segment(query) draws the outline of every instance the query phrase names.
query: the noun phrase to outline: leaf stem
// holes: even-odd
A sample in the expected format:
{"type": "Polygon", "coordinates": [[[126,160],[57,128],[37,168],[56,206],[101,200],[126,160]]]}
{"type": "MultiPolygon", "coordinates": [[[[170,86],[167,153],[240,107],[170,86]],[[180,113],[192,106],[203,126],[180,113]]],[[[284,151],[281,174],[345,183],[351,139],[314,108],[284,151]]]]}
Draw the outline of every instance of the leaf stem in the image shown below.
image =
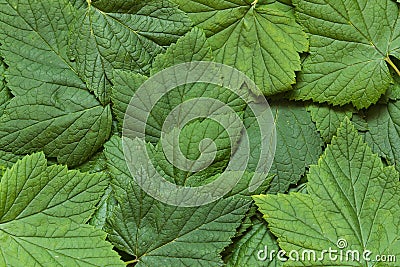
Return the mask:
{"type": "Polygon", "coordinates": [[[124,263],[127,265],[132,264],[139,262],[139,260],[137,259],[133,259],[135,260],[131,260],[124,263]]]}
{"type": "Polygon", "coordinates": [[[394,69],[396,73],[400,76],[400,71],[396,65],[392,62],[389,56],[388,55],[385,59],[386,62],[394,69]]]}
{"type": "Polygon", "coordinates": [[[257,4],[258,0],[254,0],[251,4],[254,8],[256,4],[257,4]]]}

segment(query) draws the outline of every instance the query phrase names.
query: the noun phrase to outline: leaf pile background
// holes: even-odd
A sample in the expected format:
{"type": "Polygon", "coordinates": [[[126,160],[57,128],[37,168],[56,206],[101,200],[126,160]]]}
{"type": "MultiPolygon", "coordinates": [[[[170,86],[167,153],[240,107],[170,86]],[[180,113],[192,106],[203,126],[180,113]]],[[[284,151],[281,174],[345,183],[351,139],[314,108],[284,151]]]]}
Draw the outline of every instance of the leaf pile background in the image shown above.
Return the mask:
{"type": "Polygon", "coordinates": [[[392,0],[144,0],[0,0],[0,266],[296,266],[399,266],[398,262],[359,261],[342,263],[332,260],[260,260],[257,254],[267,246],[271,250],[302,251],[310,248],[318,252],[337,246],[337,240],[346,239],[348,250],[372,250],[373,255],[397,255],[400,261],[399,181],[400,159],[400,3],[392,0]],[[253,80],[269,103],[275,120],[277,139],[275,156],[268,178],[254,193],[247,189],[258,155],[258,130],[248,106],[237,95],[219,86],[200,83],[179,86],[161,98],[150,114],[146,131],[147,146],[156,169],[169,181],[186,186],[198,186],[217,179],[227,166],[231,154],[236,148],[227,141],[227,132],[217,123],[207,119],[191,121],[183,128],[179,145],[186,157],[194,160],[199,157],[199,142],[206,137],[212,139],[219,149],[211,166],[199,172],[184,171],[172,165],[164,154],[160,140],[163,121],[175,106],[190,99],[206,96],[222,101],[242,118],[250,137],[254,151],[244,177],[232,191],[216,202],[193,208],[173,207],[150,197],[134,181],[125,162],[121,139],[125,111],[134,93],[148,78],[169,67],[190,61],[213,61],[235,67],[253,80]]]}

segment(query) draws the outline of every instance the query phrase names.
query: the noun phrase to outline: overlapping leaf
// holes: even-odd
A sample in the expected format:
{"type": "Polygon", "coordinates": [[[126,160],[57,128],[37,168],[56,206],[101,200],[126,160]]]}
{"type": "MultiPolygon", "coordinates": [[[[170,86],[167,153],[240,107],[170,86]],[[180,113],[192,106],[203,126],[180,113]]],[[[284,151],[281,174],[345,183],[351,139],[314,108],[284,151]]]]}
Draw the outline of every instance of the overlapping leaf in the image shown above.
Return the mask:
{"type": "Polygon", "coordinates": [[[2,115],[6,104],[9,100],[11,97],[11,96],[6,86],[5,77],[5,66],[0,57],[0,116],[2,115]]]}
{"type": "Polygon", "coordinates": [[[312,119],[316,124],[316,126],[322,137],[326,143],[330,143],[331,138],[336,134],[338,128],[345,118],[345,117],[352,118],[352,113],[353,111],[351,106],[341,107],[343,108],[334,107],[327,105],[310,104],[307,109],[311,114],[312,119]]]}
{"type": "MultiPolygon", "coordinates": [[[[168,114],[177,105],[196,96],[207,95],[207,87],[209,92],[216,88],[204,84],[200,85],[193,84],[187,86],[179,91],[168,94],[154,107],[147,124],[151,132],[149,139],[154,142],[155,147],[149,149],[153,151],[152,155],[154,163],[160,171],[164,174],[166,179],[181,184],[186,184],[189,177],[194,174],[189,171],[184,171],[177,168],[165,157],[160,139],[163,122],[168,114]]],[[[199,28],[195,28],[183,37],[174,45],[167,49],[166,53],[157,57],[151,70],[153,74],[163,69],[180,63],[189,62],[192,60],[212,60],[211,50],[207,43],[203,32],[199,28]]],[[[114,103],[114,112],[120,125],[122,125],[125,115],[126,110],[135,92],[148,77],[139,74],[126,72],[116,71],[115,74],[112,102],[114,103]]],[[[201,123],[196,121],[196,126],[203,125],[203,136],[208,136],[210,132],[213,136],[214,141],[217,137],[224,143],[228,142],[228,148],[224,144],[225,151],[218,157],[214,172],[208,168],[200,174],[203,182],[208,178],[215,175],[225,167],[225,163],[229,160],[230,150],[229,139],[219,136],[225,131],[217,124],[210,128],[216,128],[217,130],[208,131],[210,122],[201,123]]],[[[181,143],[181,147],[186,150],[185,156],[196,158],[199,143],[191,139],[202,136],[196,134],[199,132],[193,125],[185,130],[186,134],[185,138],[180,139],[190,146],[186,147],[181,143]]],[[[213,94],[214,97],[218,96],[213,94]]]]}
{"type": "Polygon", "coordinates": [[[0,49],[5,61],[9,67],[6,72],[7,86],[15,96],[0,120],[2,126],[0,132],[0,146],[8,151],[21,154],[44,150],[47,155],[58,158],[61,163],[76,165],[82,163],[98,150],[108,137],[111,127],[111,114],[108,106],[104,107],[87,91],[85,84],[79,77],[75,64],[68,59],[68,33],[72,24],[74,10],[68,2],[63,0],[41,1],[32,1],[0,0],[0,37],[2,45],[0,49]]]}
{"type": "Polygon", "coordinates": [[[226,266],[229,267],[241,267],[245,266],[264,267],[274,267],[283,266],[282,262],[276,259],[276,254],[270,254],[272,250],[279,251],[278,245],[275,239],[272,234],[268,230],[267,225],[262,222],[256,220],[249,231],[244,234],[235,244],[232,255],[227,259],[226,266]],[[271,258],[270,256],[274,256],[271,258]]]}
{"type": "Polygon", "coordinates": [[[0,150],[0,169],[1,167],[5,168],[9,168],[14,164],[18,161],[17,160],[21,158],[21,156],[16,155],[12,153],[7,152],[0,150]]]}
{"type": "Polygon", "coordinates": [[[351,102],[356,108],[365,108],[377,102],[381,95],[385,93],[392,81],[387,63],[391,63],[389,67],[397,69],[396,75],[400,75],[400,71],[390,59],[390,55],[400,59],[400,29],[399,6],[391,0],[376,1],[360,0],[343,1],[331,0],[294,0],[298,20],[310,34],[310,54],[304,62],[302,71],[298,78],[298,82],[292,96],[293,98],[306,100],[311,99],[317,102],[327,102],[334,105],[343,105],[351,102]]]}
{"type": "Polygon", "coordinates": [[[171,44],[188,31],[191,23],[188,17],[173,4],[166,0],[153,0],[149,1],[125,1],[121,2],[115,1],[108,2],[100,1],[93,1],[84,8],[77,10],[75,26],[72,32],[71,41],[73,52],[77,61],[77,68],[91,90],[96,94],[103,103],[108,103],[110,97],[111,81],[113,77],[113,69],[131,70],[143,74],[148,74],[152,62],[156,55],[164,51],[163,47],[171,44]]]}
{"type": "Polygon", "coordinates": [[[13,152],[17,154],[25,154],[37,151],[44,151],[48,156],[58,158],[58,162],[72,165],[79,165],[85,161],[101,147],[110,134],[111,126],[111,113],[109,105],[104,108],[98,105],[98,101],[86,91],[81,90],[55,91],[51,95],[51,91],[45,91],[38,88],[29,90],[25,95],[17,96],[10,101],[4,114],[0,119],[0,146],[4,150],[13,152]]]}
{"type": "MultiPolygon", "coordinates": [[[[199,172],[193,172],[189,170],[182,170],[171,164],[164,154],[160,139],[162,126],[169,112],[178,105],[192,99],[202,97],[208,97],[222,101],[234,110],[240,118],[247,104],[234,93],[227,89],[213,84],[196,83],[179,86],[172,91],[164,95],[153,109],[147,122],[148,129],[146,139],[154,144],[152,158],[159,171],[169,180],[179,184],[197,186],[217,178],[219,174],[223,172],[241,135],[241,129],[237,128],[236,132],[229,135],[219,123],[209,120],[189,122],[179,134],[181,142],[172,146],[181,148],[185,157],[198,161],[199,151],[199,142],[206,138],[212,139],[217,147],[217,154],[212,163],[205,169],[199,172]]],[[[213,59],[210,47],[202,30],[195,28],[177,41],[178,42],[167,49],[166,53],[158,56],[155,61],[151,71],[153,75],[162,70],[177,64],[192,61],[208,61],[213,59]]],[[[115,114],[121,125],[129,102],[137,89],[147,78],[139,74],[116,71],[112,99],[115,114]]],[[[247,185],[252,176],[248,175],[241,183],[247,185]]],[[[268,183],[264,183],[264,190],[268,183]]],[[[209,106],[204,108],[213,108],[209,106]]]]}
{"type": "MultiPolygon", "coordinates": [[[[167,49],[166,53],[158,56],[153,65],[151,72],[154,74],[165,68],[178,64],[193,61],[208,61],[213,59],[210,46],[209,46],[204,34],[200,29],[194,27],[194,29],[178,40],[178,42],[167,49]]],[[[115,71],[113,83],[114,83],[112,94],[113,111],[119,124],[122,126],[125,113],[130,102],[136,91],[147,79],[147,77],[137,73],[122,71],[115,71]]],[[[165,111],[171,110],[172,105],[166,104],[165,111]]],[[[160,130],[160,125],[153,119],[153,124],[157,124],[156,128],[160,130]]],[[[181,103],[182,99],[182,95],[174,102],[181,103]]],[[[154,116],[161,116],[164,110],[162,110],[154,116]]],[[[157,139],[152,140],[156,142],[160,136],[158,132],[157,139]]],[[[165,115],[159,118],[159,120],[165,119],[165,115]]]]}
{"type": "MultiPolygon", "coordinates": [[[[379,101],[377,106],[354,113],[353,122],[374,151],[399,170],[400,162],[400,112],[399,89],[400,25],[398,0],[293,0],[297,14],[297,23],[291,0],[60,0],[38,1],[0,0],[0,266],[222,266],[283,266],[281,261],[269,258],[271,250],[279,250],[276,241],[264,224],[254,219],[255,209],[249,209],[251,194],[292,192],[288,195],[257,196],[256,201],[283,249],[301,251],[311,249],[320,252],[336,246],[339,239],[346,239],[349,249],[387,255],[400,253],[399,176],[393,167],[386,167],[362,140],[348,120],[339,128],[344,118],[353,116],[349,103],[360,109],[379,101]],[[248,191],[260,154],[260,130],[247,104],[234,93],[221,86],[201,83],[183,85],[164,95],[154,106],[146,123],[145,140],[151,160],[157,171],[168,181],[192,187],[206,184],[220,177],[240,141],[241,134],[239,126],[231,137],[218,122],[198,118],[162,136],[162,127],[169,113],[181,103],[200,97],[216,98],[231,108],[243,121],[250,138],[251,153],[247,169],[239,183],[222,199],[210,204],[193,208],[172,207],[152,198],[137,185],[127,169],[120,137],[113,137],[106,146],[106,153],[99,152],[112,131],[113,115],[116,121],[115,134],[120,135],[126,110],[135,92],[147,79],[176,64],[194,61],[216,61],[233,66],[248,75],[267,96],[290,90],[301,67],[300,53],[309,50],[306,36],[298,22],[310,33],[311,52],[303,57],[303,68],[291,97],[297,100],[310,100],[332,104],[298,103],[279,99],[271,103],[278,135],[276,154],[269,176],[256,191],[248,191]],[[180,152],[188,160],[199,160],[204,143],[212,140],[218,151],[204,170],[195,173],[192,165],[186,171],[175,165],[180,152]],[[105,239],[106,234],[95,228],[108,230],[110,240],[127,262],[123,264],[105,239]],[[312,166],[307,177],[303,176],[310,164],[316,163],[324,145],[321,139],[330,144],[316,167],[312,166]],[[56,160],[90,173],[82,173],[55,165],[56,160]],[[161,141],[179,149],[168,157],[161,141]],[[46,161],[43,153],[22,158],[24,154],[42,151],[50,158],[46,161]]],[[[319,262],[303,260],[286,262],[287,266],[345,266],[327,258],[319,262]]],[[[388,264],[362,261],[345,263],[350,266],[388,266],[388,264]]],[[[185,75],[185,71],[167,76],[174,79],[185,75]]]]}
{"type": "Polygon", "coordinates": [[[323,142],[316,129],[315,125],[312,121],[310,115],[303,104],[299,103],[283,101],[271,102],[271,108],[275,117],[277,136],[276,148],[274,160],[271,168],[270,173],[276,175],[271,184],[270,193],[282,192],[286,192],[290,185],[297,183],[306,170],[309,165],[316,163],[319,156],[322,152],[322,148],[323,142]]]}
{"type": "Polygon", "coordinates": [[[35,1],[2,0],[0,3],[0,22],[1,26],[0,35],[2,45],[0,49],[5,61],[9,67],[7,70],[7,85],[15,96],[19,96],[23,95],[32,88],[38,88],[44,91],[66,90],[77,91],[86,89],[84,84],[77,74],[74,63],[70,61],[67,55],[68,49],[68,34],[73,18],[73,9],[66,1],[60,0],[54,0],[45,2],[35,1]]]}
{"type": "Polygon", "coordinates": [[[211,45],[217,61],[234,67],[243,72],[255,81],[264,94],[270,95],[291,89],[291,84],[295,83],[295,71],[301,70],[299,52],[306,51],[308,47],[308,42],[304,33],[301,28],[296,22],[291,7],[277,2],[269,4],[264,1],[236,0],[232,1],[218,0],[219,1],[207,0],[196,1],[178,0],[173,0],[178,3],[181,9],[188,13],[190,17],[198,27],[204,29],[211,45]]]}
{"type": "Polygon", "coordinates": [[[366,134],[366,142],[372,147],[373,151],[386,159],[391,164],[395,165],[396,169],[400,171],[400,101],[396,101],[394,102],[390,102],[385,105],[381,104],[375,106],[368,110],[366,119],[368,126],[368,131],[366,134]]]}
{"type": "Polygon", "coordinates": [[[43,153],[30,155],[17,162],[12,168],[7,170],[1,180],[0,189],[0,266],[105,266],[124,266],[116,252],[112,251],[112,246],[105,239],[105,233],[84,224],[93,212],[98,201],[108,183],[107,176],[100,174],[85,174],[75,171],[68,171],[66,167],[53,165],[49,168],[43,153]]]}
{"type": "Polygon", "coordinates": [[[114,193],[119,205],[114,208],[113,215],[108,221],[109,240],[119,249],[136,257],[137,266],[157,266],[161,262],[166,266],[219,266],[223,264],[219,254],[230,242],[230,238],[234,236],[235,232],[248,208],[249,202],[239,198],[231,198],[223,199],[211,204],[194,208],[173,207],[160,202],[147,195],[134,181],[130,174],[124,157],[120,138],[114,137],[106,145],[106,155],[109,162],[109,168],[113,178],[112,183],[114,193]]]}
{"type": "Polygon", "coordinates": [[[392,167],[384,167],[380,159],[364,142],[347,118],[340,128],[317,165],[311,167],[308,177],[308,184],[307,189],[310,194],[292,193],[288,195],[263,195],[253,197],[268,223],[273,233],[277,236],[280,247],[286,251],[298,251],[301,256],[304,250],[314,251],[318,258],[299,257],[298,262],[290,258],[286,266],[344,266],[339,257],[320,256],[323,250],[331,250],[358,251],[359,259],[352,260],[351,255],[345,264],[349,266],[388,266],[387,263],[370,261],[362,256],[365,250],[372,251],[368,256],[372,261],[376,255],[398,255],[400,247],[399,240],[400,233],[399,222],[399,192],[400,188],[398,172],[392,167]]]}

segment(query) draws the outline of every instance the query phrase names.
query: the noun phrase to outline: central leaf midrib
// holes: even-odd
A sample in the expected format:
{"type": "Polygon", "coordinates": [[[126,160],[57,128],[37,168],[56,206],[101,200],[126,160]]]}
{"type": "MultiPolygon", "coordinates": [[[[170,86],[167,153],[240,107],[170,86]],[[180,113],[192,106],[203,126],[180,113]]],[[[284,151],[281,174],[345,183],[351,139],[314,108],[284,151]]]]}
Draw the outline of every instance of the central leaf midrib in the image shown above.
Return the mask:
{"type": "MultiPolygon", "coordinates": [[[[74,74],[85,86],[86,89],[86,84],[84,80],[82,79],[78,73],[68,61],[51,46],[41,34],[29,23],[28,22],[18,11],[15,7],[8,2],[7,2],[10,8],[11,7],[19,17],[20,18],[26,23],[32,31],[36,33],[43,42],[44,43],[49,47],[52,52],[58,56],[61,60],[74,74]]],[[[96,99],[98,98],[95,95],[96,99]]]]}
{"type": "Polygon", "coordinates": [[[328,5],[337,12],[338,16],[339,15],[345,20],[349,22],[351,26],[353,26],[356,31],[363,37],[384,57],[388,56],[386,55],[388,54],[381,51],[380,50],[368,36],[366,35],[352,23],[351,19],[348,18],[333,5],[332,5],[325,0],[324,1],[326,5],[328,5]]]}

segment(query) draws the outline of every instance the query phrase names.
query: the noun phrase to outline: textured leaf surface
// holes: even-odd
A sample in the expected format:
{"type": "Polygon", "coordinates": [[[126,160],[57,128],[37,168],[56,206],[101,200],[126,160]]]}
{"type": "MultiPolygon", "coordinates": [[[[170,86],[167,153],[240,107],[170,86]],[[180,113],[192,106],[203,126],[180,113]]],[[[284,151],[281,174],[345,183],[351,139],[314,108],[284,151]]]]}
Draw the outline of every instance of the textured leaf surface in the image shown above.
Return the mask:
{"type": "Polygon", "coordinates": [[[386,159],[391,164],[395,165],[396,169],[400,171],[400,101],[393,102],[390,102],[386,105],[377,105],[368,110],[366,119],[368,126],[368,131],[366,134],[366,142],[372,147],[373,151],[386,159]]]}
{"type": "MultiPolygon", "coordinates": [[[[161,129],[168,114],[178,105],[191,99],[202,97],[207,97],[217,99],[225,103],[237,112],[243,111],[246,106],[243,100],[237,97],[237,95],[224,87],[211,84],[198,83],[179,86],[163,96],[153,108],[147,122],[146,135],[147,140],[156,145],[161,137],[161,129]]],[[[181,63],[195,61],[209,61],[213,58],[210,47],[204,34],[200,29],[195,28],[177,41],[179,42],[170,46],[164,54],[158,56],[150,73],[154,74],[161,70],[181,63]],[[180,55],[184,51],[186,52],[180,55]]],[[[125,112],[135,92],[147,78],[139,74],[116,71],[115,74],[112,101],[114,105],[114,113],[115,113],[120,125],[122,125],[125,112]]]]}
{"type": "Polygon", "coordinates": [[[219,254],[229,243],[247,210],[249,202],[244,200],[232,198],[223,199],[211,204],[194,208],[184,208],[170,206],[157,201],[149,196],[137,186],[130,174],[122,151],[121,138],[114,137],[106,145],[106,155],[108,159],[110,172],[113,178],[112,183],[115,196],[119,204],[114,210],[112,216],[108,221],[109,239],[117,248],[137,257],[138,266],[156,266],[161,262],[167,266],[219,266],[223,264],[219,254]]]}
{"type": "Polygon", "coordinates": [[[183,37],[178,40],[176,44],[172,44],[167,50],[166,53],[158,55],[152,67],[151,72],[152,75],[162,70],[173,66],[177,64],[194,61],[210,61],[214,59],[212,52],[211,47],[206,37],[204,32],[199,28],[195,27],[188,33],[183,37]]]}
{"type": "Polygon", "coordinates": [[[11,97],[11,96],[6,86],[5,76],[5,72],[6,68],[0,57],[0,116],[2,115],[5,108],[6,103],[8,102],[11,97]]]}
{"type": "MultiPolygon", "coordinates": [[[[156,57],[150,73],[154,74],[164,69],[180,63],[183,63],[193,61],[208,61],[213,59],[211,49],[203,32],[199,28],[195,28],[177,41],[176,44],[171,45],[167,50],[165,54],[161,54],[156,57]]],[[[123,122],[126,110],[130,102],[136,91],[148,78],[144,75],[132,72],[122,71],[116,70],[115,72],[113,81],[114,85],[112,93],[113,112],[120,126],[122,127],[123,122]]]]}
{"type": "Polygon", "coordinates": [[[100,148],[108,137],[111,129],[111,113],[109,105],[104,108],[98,105],[98,101],[91,95],[88,92],[79,90],[57,91],[52,94],[39,89],[33,89],[22,96],[17,96],[10,101],[4,114],[0,119],[0,147],[5,150],[13,152],[17,154],[25,154],[43,150],[49,157],[57,157],[59,162],[71,165],[78,165],[82,163],[86,160],[100,148]]]}
{"type": "Polygon", "coordinates": [[[367,130],[368,132],[368,124],[366,120],[366,115],[364,110],[362,110],[355,113],[353,113],[352,120],[352,122],[357,130],[360,131],[360,134],[364,134],[367,130]]]}
{"type": "Polygon", "coordinates": [[[171,44],[188,31],[191,23],[188,17],[173,4],[166,0],[152,0],[145,3],[137,1],[129,1],[119,4],[115,2],[105,3],[94,1],[84,9],[78,11],[75,28],[72,32],[72,45],[77,61],[77,69],[84,77],[89,89],[93,91],[103,103],[107,103],[109,99],[113,69],[131,70],[143,74],[148,74],[152,62],[156,55],[164,51],[163,47],[171,44]]]}
{"type": "Polygon", "coordinates": [[[86,1],[80,0],[69,0],[69,1],[74,7],[79,8],[86,7],[87,3],[86,1]]]}
{"type": "Polygon", "coordinates": [[[270,193],[285,192],[291,184],[297,183],[309,165],[316,163],[318,158],[322,153],[322,147],[323,143],[321,138],[318,133],[309,113],[303,104],[299,103],[283,101],[278,102],[270,102],[271,108],[273,112],[275,119],[277,135],[276,149],[275,154],[274,161],[271,168],[270,173],[276,175],[271,184],[270,193]]]}
{"type": "Polygon", "coordinates": [[[67,55],[68,49],[68,34],[70,25],[73,18],[73,9],[66,1],[60,0],[56,0],[44,2],[38,1],[34,1],[0,0],[0,13],[2,14],[0,20],[0,37],[2,45],[0,49],[5,61],[9,67],[7,71],[7,80],[8,86],[14,95],[23,95],[32,88],[38,88],[47,92],[52,92],[58,90],[70,90],[77,91],[85,89],[85,85],[79,77],[76,71],[75,66],[69,59],[67,55]]]}
{"type": "Polygon", "coordinates": [[[112,212],[117,203],[112,193],[112,189],[111,185],[108,186],[106,190],[99,203],[97,209],[91,218],[89,222],[90,225],[92,225],[97,228],[100,229],[104,230],[106,224],[106,220],[112,216],[112,212]]]}
{"type": "Polygon", "coordinates": [[[136,91],[136,90],[149,78],[145,76],[137,73],[131,72],[126,71],[116,70],[113,76],[113,84],[111,96],[112,106],[112,112],[114,116],[118,123],[118,129],[122,130],[125,114],[130,102],[136,91]]]}
{"type": "Polygon", "coordinates": [[[30,1],[0,0],[0,39],[2,43],[0,49],[5,61],[9,67],[6,72],[7,86],[15,97],[7,107],[5,114],[0,120],[2,125],[0,132],[0,146],[5,150],[20,154],[44,150],[48,156],[58,158],[60,163],[75,165],[81,164],[93,154],[103,143],[108,137],[111,127],[111,114],[108,106],[104,107],[86,90],[86,86],[77,73],[75,64],[68,59],[68,35],[73,17],[73,7],[65,0],[44,1],[30,1]]]}
{"type": "Polygon", "coordinates": [[[0,150],[0,168],[2,167],[6,168],[10,168],[13,164],[17,162],[17,160],[21,158],[21,156],[15,155],[11,153],[0,150]]]}
{"type": "Polygon", "coordinates": [[[83,164],[75,168],[83,172],[95,173],[105,171],[107,170],[107,164],[105,156],[103,152],[100,152],[96,154],[83,164]]]}
{"type": "Polygon", "coordinates": [[[178,3],[181,9],[188,13],[190,17],[198,27],[204,29],[211,45],[217,61],[235,67],[253,79],[264,94],[270,95],[291,89],[291,84],[295,83],[295,71],[301,70],[299,52],[306,51],[308,47],[308,42],[305,35],[300,26],[296,23],[292,10],[287,6],[279,3],[267,4],[262,1],[238,0],[229,1],[221,0],[216,1],[206,0],[197,1],[173,0],[178,3]]]}
{"type": "Polygon", "coordinates": [[[392,81],[388,66],[384,59],[389,60],[389,56],[400,57],[400,29],[399,6],[391,0],[376,1],[360,0],[343,1],[331,0],[294,0],[298,20],[310,34],[310,56],[304,61],[302,73],[298,76],[298,82],[292,96],[296,99],[311,99],[317,102],[327,102],[334,105],[340,105],[351,103],[358,108],[365,108],[377,102],[381,95],[385,93],[392,81]],[[380,22],[376,22],[378,17],[380,22]]]}
{"type": "MultiPolygon", "coordinates": [[[[397,75],[396,71],[392,68],[391,70],[391,74],[395,83],[391,84],[383,97],[383,101],[381,102],[387,103],[387,101],[392,100],[400,100],[400,75],[397,75]]],[[[393,62],[396,66],[400,67],[400,60],[393,59],[393,62]]]]}
{"type": "Polygon", "coordinates": [[[260,267],[274,267],[283,266],[282,262],[274,258],[270,259],[268,254],[273,250],[278,251],[279,249],[278,245],[272,234],[269,231],[266,224],[256,221],[252,226],[250,230],[243,235],[235,244],[233,249],[233,253],[227,261],[226,266],[229,267],[241,267],[245,266],[260,267]],[[267,254],[264,252],[267,251],[267,254]],[[262,251],[260,254],[260,250],[262,251]]]}
{"type": "MultiPolygon", "coordinates": [[[[344,238],[347,242],[346,250],[358,250],[361,255],[366,249],[372,252],[371,259],[376,255],[398,255],[400,251],[399,237],[400,233],[399,224],[399,173],[392,167],[384,167],[380,159],[364,142],[347,118],[340,128],[318,163],[310,168],[307,188],[309,195],[297,193],[292,193],[288,195],[263,195],[253,197],[268,223],[273,233],[277,236],[280,247],[287,251],[295,250],[301,253],[306,249],[315,250],[319,256],[322,251],[330,248],[338,249],[337,241],[344,238]]],[[[297,262],[289,260],[286,266],[343,266],[343,262],[327,257],[320,261],[301,259],[297,262]]],[[[367,263],[360,255],[360,262],[354,261],[348,262],[348,266],[388,266],[387,263],[371,262],[367,263]]]]}
{"type": "Polygon", "coordinates": [[[230,138],[234,139],[233,144],[237,143],[241,137],[241,127],[232,130],[235,132],[229,135],[222,125],[212,120],[206,120],[202,121],[196,120],[184,126],[181,132],[177,129],[169,134],[169,136],[179,136],[179,140],[173,140],[164,141],[174,148],[179,147],[179,149],[173,149],[170,160],[165,155],[161,140],[155,148],[154,154],[152,155],[154,164],[160,168],[174,183],[187,186],[199,186],[205,182],[210,178],[223,172],[229,162],[233,148],[231,146],[231,142],[230,138]],[[203,155],[200,159],[201,153],[199,149],[201,141],[207,138],[212,140],[216,147],[215,157],[212,153],[213,149],[207,152],[207,148],[211,148],[210,145],[203,147],[203,155]],[[196,161],[196,165],[189,165],[183,170],[176,167],[181,159],[180,152],[185,158],[196,161]],[[196,171],[195,166],[201,163],[208,168],[200,171],[196,171]],[[170,162],[171,158],[177,162],[170,162]],[[214,161],[209,162],[210,158],[214,161]]]}
{"type": "Polygon", "coordinates": [[[0,248],[0,266],[9,266],[124,266],[116,253],[112,251],[112,246],[105,239],[105,233],[83,224],[93,212],[96,204],[107,185],[108,181],[106,175],[92,174],[85,174],[75,171],[68,171],[66,167],[56,166],[47,167],[47,163],[43,153],[24,157],[11,168],[7,170],[2,178],[0,186],[0,240],[2,244],[0,248]]]}
{"type": "MultiPolygon", "coordinates": [[[[173,147],[179,147],[184,156],[198,162],[200,141],[209,138],[217,145],[217,152],[213,162],[204,170],[197,172],[193,172],[193,166],[189,166],[186,170],[182,170],[171,164],[164,153],[160,138],[161,128],[166,117],[175,107],[185,101],[199,97],[209,97],[220,100],[228,105],[237,112],[240,118],[246,104],[230,91],[219,86],[203,84],[190,84],[178,87],[173,91],[165,95],[153,109],[148,122],[148,139],[155,144],[151,147],[153,163],[166,178],[180,185],[195,186],[209,182],[223,172],[229,160],[233,150],[227,133],[221,125],[211,120],[197,121],[191,122],[184,126],[180,133],[179,144],[173,144],[173,147]]],[[[202,30],[196,27],[177,42],[167,49],[166,53],[157,56],[150,73],[154,74],[173,65],[194,60],[199,61],[208,61],[213,59],[211,49],[202,30]]],[[[133,73],[116,71],[115,75],[112,101],[114,105],[114,111],[120,124],[122,123],[129,100],[146,77],[133,73]]],[[[233,140],[235,145],[241,136],[240,127],[230,136],[233,140]]],[[[248,183],[247,179],[243,179],[241,186],[244,187],[248,183]]],[[[268,186],[267,179],[262,188],[268,186]]],[[[203,157],[207,160],[211,157],[203,157]]]]}
{"type": "Polygon", "coordinates": [[[336,133],[338,128],[345,118],[345,117],[352,118],[353,111],[351,107],[347,106],[342,108],[333,107],[328,105],[310,104],[312,105],[307,106],[307,110],[311,113],[311,118],[316,124],[316,126],[322,137],[326,143],[330,143],[331,139],[336,133]]]}

